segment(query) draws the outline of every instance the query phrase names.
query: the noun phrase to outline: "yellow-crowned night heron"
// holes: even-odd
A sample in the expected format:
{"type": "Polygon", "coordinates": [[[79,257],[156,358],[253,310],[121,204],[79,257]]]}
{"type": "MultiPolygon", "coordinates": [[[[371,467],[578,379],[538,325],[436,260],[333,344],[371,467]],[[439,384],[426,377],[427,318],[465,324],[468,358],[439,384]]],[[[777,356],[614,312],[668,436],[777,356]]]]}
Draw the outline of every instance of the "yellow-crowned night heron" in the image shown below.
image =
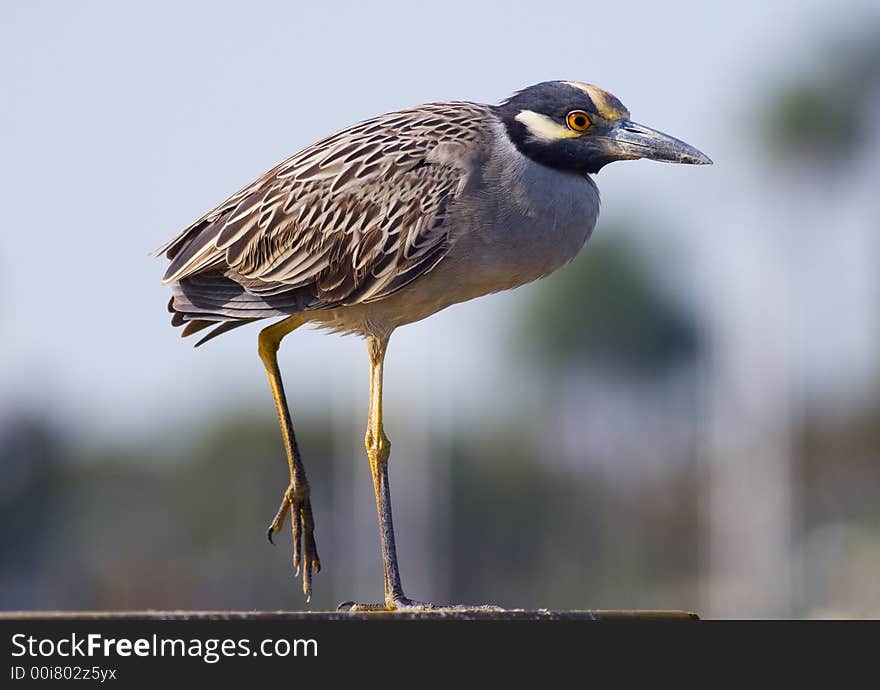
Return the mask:
{"type": "Polygon", "coordinates": [[[527,283],[548,275],[573,259],[591,234],[599,209],[599,194],[589,175],[615,160],[646,158],[677,163],[709,164],[708,157],[679,140],[635,123],[618,98],[594,86],[574,81],[549,81],[526,88],[497,106],[466,102],[432,103],[370,119],[326,138],[294,155],[199,219],[163,248],[170,263],[163,282],[172,286],[172,324],[185,326],[183,336],[215,326],[198,344],[241,325],[265,318],[282,317],[259,333],[259,353],[269,378],[289,465],[290,481],[269,530],[270,540],[291,513],[294,569],[301,570],[304,594],[310,596],[312,573],[319,570],[309,488],[284,393],[276,356],[282,338],[304,323],[366,338],[371,369],[371,386],[366,441],[377,505],[385,583],[384,605],[352,605],[352,609],[432,607],[406,598],[400,580],[395,547],[388,479],[389,443],[382,424],[382,371],[389,336],[399,326],[417,321],[453,304],[527,283]]]}

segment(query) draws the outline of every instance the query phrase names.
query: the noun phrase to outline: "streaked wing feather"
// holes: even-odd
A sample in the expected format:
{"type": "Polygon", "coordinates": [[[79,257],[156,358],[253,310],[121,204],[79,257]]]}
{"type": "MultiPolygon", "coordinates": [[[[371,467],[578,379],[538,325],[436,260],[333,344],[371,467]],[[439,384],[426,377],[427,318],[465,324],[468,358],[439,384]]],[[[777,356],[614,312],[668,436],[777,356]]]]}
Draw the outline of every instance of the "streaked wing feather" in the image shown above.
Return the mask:
{"type": "MultiPolygon", "coordinates": [[[[250,323],[254,319],[246,319],[240,320],[223,322],[218,325],[214,322],[210,325],[215,325],[217,326],[195,343],[195,347],[198,347],[202,345],[216,337],[236,328],[250,323]]],[[[185,337],[186,333],[184,332],[183,336],[185,337]]]]}
{"type": "Polygon", "coordinates": [[[202,312],[220,308],[220,297],[236,304],[225,318],[247,318],[249,307],[257,317],[257,297],[277,296],[311,286],[311,299],[304,303],[301,289],[294,304],[307,310],[382,299],[433,267],[443,257],[448,246],[448,229],[444,225],[448,204],[463,190],[474,155],[486,133],[487,106],[469,103],[437,103],[374,118],[325,139],[293,156],[229,199],[182,232],[163,249],[171,261],[164,282],[189,282],[200,274],[213,272],[236,284],[247,299],[237,299],[226,282],[214,301],[203,293],[210,288],[196,286],[187,292],[186,301],[206,299],[202,312]]]}

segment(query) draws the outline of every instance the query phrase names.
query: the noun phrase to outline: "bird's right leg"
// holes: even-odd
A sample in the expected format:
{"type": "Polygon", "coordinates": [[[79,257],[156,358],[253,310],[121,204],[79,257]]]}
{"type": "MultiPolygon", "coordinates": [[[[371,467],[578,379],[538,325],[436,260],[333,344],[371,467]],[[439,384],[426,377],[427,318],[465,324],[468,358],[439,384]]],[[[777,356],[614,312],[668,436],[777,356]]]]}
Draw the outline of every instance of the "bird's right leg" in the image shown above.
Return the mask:
{"type": "Polygon", "coordinates": [[[297,577],[302,567],[302,585],[307,602],[310,598],[312,573],[320,571],[320,563],[314,537],[314,524],[309,495],[310,491],[294,432],[292,421],[287,404],[277,360],[277,353],[281,340],[289,333],[304,323],[305,319],[299,315],[293,315],[262,330],[259,336],[259,354],[266,371],[277,412],[290,472],[290,483],[283,495],[281,504],[268,530],[268,539],[272,542],[272,535],[279,532],[288,513],[291,517],[293,548],[293,564],[297,577]]]}

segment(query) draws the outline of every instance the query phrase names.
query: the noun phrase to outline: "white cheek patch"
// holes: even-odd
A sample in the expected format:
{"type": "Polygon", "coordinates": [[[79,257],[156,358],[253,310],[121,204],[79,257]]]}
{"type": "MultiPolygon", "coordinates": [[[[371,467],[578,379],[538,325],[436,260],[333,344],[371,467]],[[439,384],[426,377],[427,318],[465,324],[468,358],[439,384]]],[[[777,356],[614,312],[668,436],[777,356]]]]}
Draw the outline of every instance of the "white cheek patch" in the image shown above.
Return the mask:
{"type": "Polygon", "coordinates": [[[575,138],[580,136],[580,134],[571,130],[567,127],[558,123],[548,116],[529,110],[523,110],[514,118],[525,125],[530,135],[536,139],[548,142],[562,139],[575,138]]]}

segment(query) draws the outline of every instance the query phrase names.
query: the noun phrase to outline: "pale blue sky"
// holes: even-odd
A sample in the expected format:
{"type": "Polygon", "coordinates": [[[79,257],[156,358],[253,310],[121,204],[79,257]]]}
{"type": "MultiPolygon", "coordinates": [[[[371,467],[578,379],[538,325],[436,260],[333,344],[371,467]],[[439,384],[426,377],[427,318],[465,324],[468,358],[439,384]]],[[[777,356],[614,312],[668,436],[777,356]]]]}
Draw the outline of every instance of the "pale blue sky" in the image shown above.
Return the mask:
{"type": "MultiPolygon", "coordinates": [[[[245,399],[269,408],[253,328],[239,330],[196,352],[170,327],[165,307],[169,292],[159,284],[164,265],[147,254],[202,213],[277,162],[320,137],[373,114],[430,100],[461,99],[496,102],[529,83],[558,77],[596,83],[619,95],[636,119],[693,143],[717,161],[712,171],[647,163],[610,166],[598,177],[605,220],[635,208],[690,234],[705,228],[731,190],[745,183],[753,156],[742,140],[775,75],[813,68],[809,45],[829,28],[875,4],[748,0],[735,3],[676,2],[580,3],[371,3],[215,2],[191,3],[45,2],[5,3],[0,33],[0,177],[4,208],[0,245],[0,415],[21,406],[44,407],[70,417],[86,435],[143,431],[162,423],[176,424],[245,399]]],[[[503,331],[494,327],[519,296],[515,293],[458,306],[394,336],[388,396],[400,400],[413,377],[438,388],[445,400],[501,375],[504,363],[495,356],[503,331]]],[[[292,395],[327,400],[365,395],[366,361],[360,341],[304,332],[288,339],[281,354],[292,395]]],[[[455,403],[480,407],[488,403],[481,391],[455,403]]]]}

